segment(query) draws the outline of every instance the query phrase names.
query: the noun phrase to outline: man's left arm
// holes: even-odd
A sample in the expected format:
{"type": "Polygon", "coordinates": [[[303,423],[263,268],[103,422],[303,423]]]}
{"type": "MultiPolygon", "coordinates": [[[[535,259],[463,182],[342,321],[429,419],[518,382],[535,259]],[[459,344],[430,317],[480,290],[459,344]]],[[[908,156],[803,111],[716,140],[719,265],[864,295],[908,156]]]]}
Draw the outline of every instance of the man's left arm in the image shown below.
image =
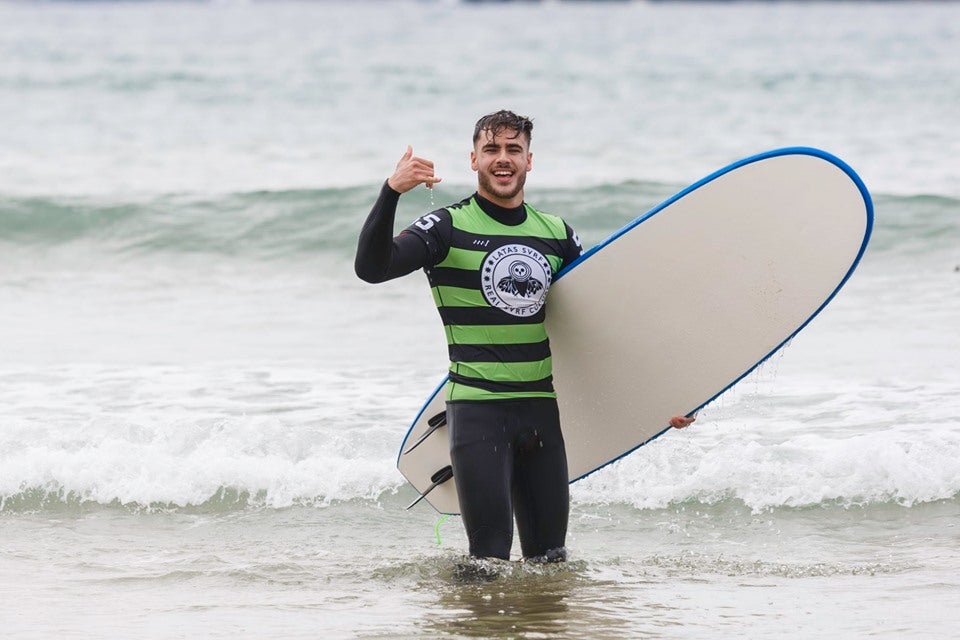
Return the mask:
{"type": "Polygon", "coordinates": [[[576,233],[568,223],[564,222],[567,236],[565,242],[564,248],[563,263],[564,268],[568,266],[582,255],[583,249],[579,239],[576,233]]]}

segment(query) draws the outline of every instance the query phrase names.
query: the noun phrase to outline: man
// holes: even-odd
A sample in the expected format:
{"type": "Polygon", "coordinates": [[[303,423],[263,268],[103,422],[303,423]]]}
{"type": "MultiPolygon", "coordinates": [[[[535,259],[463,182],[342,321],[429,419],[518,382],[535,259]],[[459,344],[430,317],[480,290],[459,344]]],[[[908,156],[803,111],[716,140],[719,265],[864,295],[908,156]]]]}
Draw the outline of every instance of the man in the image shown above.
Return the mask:
{"type": "MultiPolygon", "coordinates": [[[[383,188],[361,232],[355,266],[358,277],[370,283],[382,282],[424,267],[445,328],[451,364],[446,393],[451,460],[471,556],[509,559],[515,516],[523,557],[540,561],[563,561],[566,557],[565,542],[569,510],[568,469],[552,377],[549,342],[544,329],[546,295],[554,276],[583,252],[576,235],[562,219],[539,211],[524,202],[525,175],[532,169],[532,120],[505,110],[482,117],[475,126],[470,166],[478,175],[478,192],[456,204],[428,213],[393,238],[394,215],[400,195],[423,183],[430,189],[442,179],[435,176],[433,162],[414,156],[410,146],[383,188]]],[[[675,416],[670,423],[679,428],[688,425],[693,419],[675,416]]]]}

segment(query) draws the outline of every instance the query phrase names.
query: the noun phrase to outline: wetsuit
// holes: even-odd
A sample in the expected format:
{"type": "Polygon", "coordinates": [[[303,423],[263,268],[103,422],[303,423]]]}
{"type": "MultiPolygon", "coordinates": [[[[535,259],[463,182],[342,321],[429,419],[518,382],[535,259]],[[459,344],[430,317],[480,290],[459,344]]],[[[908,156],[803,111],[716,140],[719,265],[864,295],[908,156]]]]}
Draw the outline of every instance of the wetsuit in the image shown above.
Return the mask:
{"type": "Polygon", "coordinates": [[[526,205],[506,210],[476,194],[454,205],[424,215],[394,238],[392,232],[399,194],[385,184],[361,232],[355,266],[358,276],[369,282],[380,282],[424,268],[446,332],[451,364],[446,394],[452,465],[459,492],[461,513],[470,543],[471,556],[509,558],[515,515],[525,558],[563,559],[569,507],[568,471],[552,377],[550,349],[544,326],[546,296],[555,274],[579,256],[582,250],[574,232],[560,219],[526,205]]]}

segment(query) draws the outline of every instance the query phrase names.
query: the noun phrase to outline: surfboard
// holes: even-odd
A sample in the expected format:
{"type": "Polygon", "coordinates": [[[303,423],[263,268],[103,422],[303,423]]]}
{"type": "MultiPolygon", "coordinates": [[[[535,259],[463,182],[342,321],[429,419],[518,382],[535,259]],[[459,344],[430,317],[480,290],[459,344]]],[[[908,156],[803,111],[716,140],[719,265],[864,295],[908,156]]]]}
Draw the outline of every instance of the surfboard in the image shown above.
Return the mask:
{"type": "MultiPolygon", "coordinates": [[[[873,224],[873,204],[862,179],[841,159],[815,148],[795,147],[770,151],[738,161],[700,180],[629,223],[558,274],[548,296],[546,324],[552,347],[554,374],[571,481],[576,481],[627,455],[669,430],[668,419],[677,414],[691,415],[724,393],[787,343],[825,308],[851,276],[867,247],[873,224]]],[[[451,474],[445,413],[444,380],[430,395],[402,440],[397,468],[425,500],[441,513],[459,513],[456,484],[451,474]]]]}

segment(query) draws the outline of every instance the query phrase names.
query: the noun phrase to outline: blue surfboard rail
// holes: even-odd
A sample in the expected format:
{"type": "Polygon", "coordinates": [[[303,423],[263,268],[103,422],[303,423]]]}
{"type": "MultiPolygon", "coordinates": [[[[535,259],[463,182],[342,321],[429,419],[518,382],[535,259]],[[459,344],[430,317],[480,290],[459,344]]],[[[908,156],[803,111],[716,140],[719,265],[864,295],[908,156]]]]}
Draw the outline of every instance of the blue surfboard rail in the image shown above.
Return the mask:
{"type": "MultiPolygon", "coordinates": [[[[778,352],[812,321],[832,300],[849,279],[859,264],[865,252],[871,236],[874,222],[874,211],[872,199],[864,182],[850,166],[838,157],[825,151],[811,147],[795,146],[771,150],[742,159],[718,170],[689,186],[638,217],[590,249],[556,275],[555,282],[625,234],[656,215],[678,200],[722,176],[743,166],[774,157],[792,155],[805,155],[817,157],[834,165],[844,172],[858,188],[864,201],[866,217],[865,233],[859,251],[845,275],[827,298],[803,323],[779,344],[730,383],[700,405],[691,409],[686,415],[693,415],[728,391],[778,352]]],[[[617,457],[571,480],[572,484],[618,461],[672,429],[668,424],[658,433],[617,457]]],[[[403,446],[429,405],[443,389],[449,378],[445,377],[429,397],[414,419],[402,441],[397,461],[398,467],[403,451],[403,446]]]]}

